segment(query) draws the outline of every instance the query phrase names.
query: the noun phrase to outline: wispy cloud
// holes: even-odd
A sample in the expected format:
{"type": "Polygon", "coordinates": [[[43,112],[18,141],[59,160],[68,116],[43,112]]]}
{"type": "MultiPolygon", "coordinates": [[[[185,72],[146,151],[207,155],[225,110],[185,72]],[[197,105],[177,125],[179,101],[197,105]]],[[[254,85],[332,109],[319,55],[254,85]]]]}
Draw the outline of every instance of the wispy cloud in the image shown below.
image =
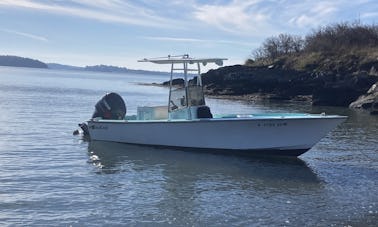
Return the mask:
{"type": "MultiPolygon", "coordinates": [[[[0,7],[6,7],[27,9],[65,16],[71,16],[111,23],[119,23],[129,25],[157,28],[183,30],[187,31],[200,29],[203,34],[210,30],[219,32],[220,35],[233,35],[233,37],[251,37],[260,39],[283,32],[294,32],[302,33],[318,26],[340,21],[354,20],[352,12],[356,12],[356,20],[360,13],[362,18],[373,20],[378,17],[377,13],[378,7],[375,0],[335,0],[331,1],[327,0],[226,0],[188,0],[184,1],[178,0],[167,1],[153,0],[137,0],[133,1],[119,0],[78,0],[56,1],[34,0],[0,0],[0,7]]],[[[198,42],[199,40],[191,39],[182,41],[198,42]]]]}
{"type": "Polygon", "coordinates": [[[205,40],[198,39],[192,38],[185,38],[169,37],[158,37],[150,36],[146,36],[141,38],[152,40],[166,41],[181,42],[205,42],[205,40]]]}
{"type": "MultiPolygon", "coordinates": [[[[269,20],[271,16],[266,11],[265,7],[259,7],[259,4],[263,1],[259,0],[235,0],[227,4],[213,4],[197,5],[193,14],[195,18],[205,23],[215,26],[220,29],[227,32],[235,34],[248,34],[246,33],[261,31],[269,20]]],[[[269,28],[265,26],[265,30],[269,28]]]]}
{"type": "Polygon", "coordinates": [[[360,15],[362,19],[363,18],[371,18],[378,17],[378,12],[366,12],[368,13],[364,13],[360,15]]]}
{"type": "Polygon", "coordinates": [[[314,27],[324,24],[331,20],[341,7],[340,6],[340,1],[306,1],[304,2],[299,2],[291,5],[291,10],[289,10],[287,15],[289,20],[288,22],[293,26],[296,26],[301,28],[314,27]]]}
{"type": "Polygon", "coordinates": [[[163,17],[158,16],[152,11],[125,1],[117,0],[95,0],[91,1],[87,0],[58,1],[50,2],[34,0],[4,0],[0,2],[0,6],[31,9],[32,10],[38,10],[58,14],[67,15],[106,22],[113,22],[134,25],[161,27],[168,27],[170,26],[175,27],[174,22],[163,17]]]}
{"type": "Polygon", "coordinates": [[[0,29],[0,31],[5,32],[7,33],[16,35],[28,38],[35,40],[46,42],[48,42],[48,39],[42,36],[40,36],[33,34],[21,32],[13,30],[5,29],[0,29]]]}
{"type": "Polygon", "coordinates": [[[218,40],[202,39],[190,38],[170,37],[166,37],[150,36],[146,36],[144,37],[140,37],[142,38],[151,40],[155,40],[171,42],[185,42],[200,43],[219,44],[231,44],[249,47],[251,46],[251,42],[243,42],[228,40],[218,40]]]}
{"type": "Polygon", "coordinates": [[[232,0],[230,1],[215,1],[203,4],[197,3],[193,11],[193,17],[205,24],[208,24],[228,33],[241,36],[251,36],[255,37],[262,36],[264,37],[277,34],[277,33],[294,31],[299,32],[307,31],[312,28],[341,21],[350,21],[357,18],[360,12],[362,17],[371,19],[378,17],[376,0],[357,0],[353,1],[345,0],[335,0],[331,1],[323,0],[316,1],[310,0],[272,0],[268,1],[256,0],[232,0]],[[361,13],[362,12],[372,12],[370,13],[361,13]]]}

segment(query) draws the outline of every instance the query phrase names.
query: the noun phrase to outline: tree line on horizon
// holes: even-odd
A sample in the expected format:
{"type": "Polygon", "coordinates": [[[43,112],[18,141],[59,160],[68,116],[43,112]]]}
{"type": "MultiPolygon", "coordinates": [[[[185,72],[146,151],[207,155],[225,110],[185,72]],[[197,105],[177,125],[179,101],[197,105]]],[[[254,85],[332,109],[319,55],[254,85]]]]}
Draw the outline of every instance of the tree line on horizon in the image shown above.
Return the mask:
{"type": "Polygon", "coordinates": [[[318,52],[327,53],[347,53],[355,50],[359,50],[369,48],[378,48],[378,25],[365,25],[358,23],[360,22],[350,23],[345,22],[330,25],[314,30],[303,38],[303,37],[297,35],[283,34],[267,38],[260,47],[254,50],[251,55],[252,59],[248,59],[246,63],[251,64],[258,62],[264,64],[269,64],[282,57],[318,52]]]}

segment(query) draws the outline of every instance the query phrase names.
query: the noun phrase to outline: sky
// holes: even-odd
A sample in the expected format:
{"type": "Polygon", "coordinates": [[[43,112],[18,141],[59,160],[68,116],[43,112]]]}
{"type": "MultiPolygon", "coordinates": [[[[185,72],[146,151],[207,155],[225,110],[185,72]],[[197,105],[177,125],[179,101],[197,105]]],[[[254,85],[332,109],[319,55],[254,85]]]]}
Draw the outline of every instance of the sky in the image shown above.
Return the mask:
{"type": "Polygon", "coordinates": [[[250,57],[252,52],[261,45],[265,39],[282,33],[305,36],[315,29],[334,23],[359,21],[364,24],[376,24],[378,20],[378,0],[332,0],[328,1],[314,0],[129,0],[0,0],[0,55],[14,55],[33,58],[48,63],[58,63],[79,66],[103,64],[125,67],[132,69],[160,70],[168,71],[169,67],[147,63],[137,63],[138,59],[171,55],[188,54],[192,57],[217,57],[228,58],[224,65],[242,64],[250,57]]]}

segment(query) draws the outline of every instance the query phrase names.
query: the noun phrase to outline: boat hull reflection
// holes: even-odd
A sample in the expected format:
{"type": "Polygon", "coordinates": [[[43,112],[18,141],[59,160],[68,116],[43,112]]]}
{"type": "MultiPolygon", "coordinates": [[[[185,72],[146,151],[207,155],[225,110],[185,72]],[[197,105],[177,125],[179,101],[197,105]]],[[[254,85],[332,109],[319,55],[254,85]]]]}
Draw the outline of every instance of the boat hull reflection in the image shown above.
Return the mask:
{"type": "Polygon", "coordinates": [[[99,167],[99,173],[114,174],[130,169],[134,171],[149,169],[156,169],[167,178],[180,178],[190,175],[194,182],[204,177],[220,177],[235,181],[246,179],[261,182],[263,186],[276,187],[299,187],[310,184],[318,188],[321,184],[321,182],[313,171],[303,160],[290,158],[263,158],[223,155],[207,153],[199,155],[197,152],[190,152],[187,150],[176,150],[118,143],[113,142],[95,141],[90,141],[88,149],[90,157],[90,162],[99,167]]]}

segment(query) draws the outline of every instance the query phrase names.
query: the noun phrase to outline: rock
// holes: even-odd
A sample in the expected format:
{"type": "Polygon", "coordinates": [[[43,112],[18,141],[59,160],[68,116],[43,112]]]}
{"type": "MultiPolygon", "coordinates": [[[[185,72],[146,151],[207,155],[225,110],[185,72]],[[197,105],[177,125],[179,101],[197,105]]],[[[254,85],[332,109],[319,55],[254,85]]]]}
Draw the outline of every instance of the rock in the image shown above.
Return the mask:
{"type": "MultiPolygon", "coordinates": [[[[184,84],[184,79],[180,78],[177,78],[172,80],[172,85],[175,86],[179,86],[184,84]]],[[[167,81],[162,84],[165,86],[169,86],[170,82],[168,81],[167,81]]]]}
{"type": "Polygon", "coordinates": [[[373,84],[366,94],[362,95],[356,100],[349,105],[350,108],[361,109],[363,109],[371,111],[371,114],[378,114],[378,82],[374,84],[373,84]]]}
{"type": "MultiPolygon", "coordinates": [[[[298,97],[306,97],[305,101],[309,101],[307,97],[312,97],[312,105],[343,106],[347,107],[360,96],[365,93],[373,84],[378,82],[378,76],[369,75],[366,71],[362,71],[350,73],[340,72],[328,70],[329,71],[300,71],[278,67],[276,63],[273,67],[237,65],[221,67],[214,70],[210,70],[202,75],[202,79],[205,94],[219,97],[223,96],[228,98],[232,96],[238,97],[253,96],[259,96],[263,99],[274,100],[298,100],[298,97]]],[[[183,84],[183,80],[174,80],[172,84],[183,84]]],[[[188,83],[196,85],[196,76],[188,83]]],[[[165,81],[164,86],[170,83],[165,81]]]]}
{"type": "Polygon", "coordinates": [[[377,93],[378,91],[378,83],[376,83],[372,85],[370,89],[369,89],[367,93],[370,94],[377,93]]]}
{"type": "Polygon", "coordinates": [[[375,101],[375,103],[373,103],[372,108],[370,112],[371,115],[378,115],[378,101],[375,101]]]}
{"type": "Polygon", "coordinates": [[[312,104],[315,106],[347,106],[361,94],[352,87],[350,87],[339,85],[332,85],[334,86],[324,87],[320,88],[315,91],[313,95],[313,99],[312,104]]]}
{"type": "Polygon", "coordinates": [[[239,65],[223,67],[215,70],[211,70],[202,76],[207,94],[213,95],[240,96],[254,94],[260,94],[270,99],[279,100],[293,100],[299,96],[312,96],[313,101],[313,105],[344,106],[346,107],[369,89],[371,85],[378,81],[378,77],[369,75],[363,72],[351,74],[345,73],[341,74],[331,71],[316,72],[298,71],[285,69],[274,67],[254,67],[239,65]]]}
{"type": "Polygon", "coordinates": [[[292,70],[285,70],[277,68],[261,67],[253,67],[238,65],[234,66],[228,66],[220,68],[216,70],[211,70],[202,76],[203,82],[205,89],[215,91],[223,91],[222,94],[227,95],[245,95],[257,93],[268,93],[273,95],[277,99],[281,99],[280,96],[285,99],[298,95],[308,95],[312,92],[314,84],[319,83],[313,80],[314,77],[305,73],[292,70]]]}

